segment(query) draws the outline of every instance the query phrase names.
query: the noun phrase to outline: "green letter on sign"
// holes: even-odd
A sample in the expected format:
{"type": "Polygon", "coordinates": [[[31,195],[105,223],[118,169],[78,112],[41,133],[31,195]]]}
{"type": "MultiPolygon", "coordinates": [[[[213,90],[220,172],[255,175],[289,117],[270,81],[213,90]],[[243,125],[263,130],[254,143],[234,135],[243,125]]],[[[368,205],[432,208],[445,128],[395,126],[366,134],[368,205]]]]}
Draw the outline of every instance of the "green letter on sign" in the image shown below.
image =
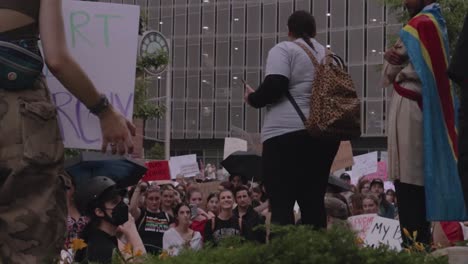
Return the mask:
{"type": "Polygon", "coordinates": [[[70,16],[70,26],[72,38],[72,47],[74,48],[76,44],[76,35],[74,34],[77,34],[84,40],[92,47],[93,46],[90,40],[85,37],[82,32],[80,32],[79,28],[88,24],[90,20],[89,14],[83,11],[75,11],[77,12],[72,12],[70,16]],[[79,24],[75,24],[75,16],[79,16],[84,17],[84,21],[79,24]]]}
{"type": "Polygon", "coordinates": [[[116,15],[96,15],[97,18],[103,18],[104,20],[104,36],[105,46],[108,47],[109,47],[109,18],[119,18],[122,16],[116,15]]]}

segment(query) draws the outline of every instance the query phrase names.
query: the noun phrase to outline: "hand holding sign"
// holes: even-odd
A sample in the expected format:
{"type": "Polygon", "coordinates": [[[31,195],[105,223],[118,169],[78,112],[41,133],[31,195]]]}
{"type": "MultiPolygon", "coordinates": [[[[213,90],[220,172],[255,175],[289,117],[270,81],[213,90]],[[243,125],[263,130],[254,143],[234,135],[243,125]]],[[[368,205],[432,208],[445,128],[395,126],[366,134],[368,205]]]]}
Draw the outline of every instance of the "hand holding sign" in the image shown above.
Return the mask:
{"type": "Polygon", "coordinates": [[[126,152],[133,153],[133,144],[131,136],[136,136],[136,127],[128,120],[121,114],[115,111],[113,107],[111,107],[98,116],[99,118],[103,141],[102,146],[102,152],[106,152],[109,142],[111,148],[112,154],[118,153],[121,155],[125,154],[126,152]]]}

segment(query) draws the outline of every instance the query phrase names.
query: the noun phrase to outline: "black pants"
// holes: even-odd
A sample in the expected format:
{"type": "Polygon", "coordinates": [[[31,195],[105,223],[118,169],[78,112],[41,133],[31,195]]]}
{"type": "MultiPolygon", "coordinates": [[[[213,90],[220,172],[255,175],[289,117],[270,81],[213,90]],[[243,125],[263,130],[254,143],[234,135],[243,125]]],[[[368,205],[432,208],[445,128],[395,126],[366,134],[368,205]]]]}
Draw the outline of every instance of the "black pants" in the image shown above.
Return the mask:
{"type": "Polygon", "coordinates": [[[403,242],[403,246],[407,246],[413,243],[404,235],[403,230],[405,227],[411,235],[415,231],[417,231],[417,242],[421,242],[430,246],[431,240],[430,222],[426,221],[426,212],[425,191],[424,187],[410,184],[402,183],[399,181],[395,181],[395,185],[398,209],[400,225],[403,242]]]}
{"type": "Polygon", "coordinates": [[[263,143],[263,153],[262,157],[263,173],[263,177],[267,193],[270,199],[270,203],[272,214],[272,223],[282,225],[294,224],[293,208],[296,200],[300,207],[302,224],[312,225],[318,228],[326,228],[326,212],[324,206],[324,196],[326,189],[331,166],[339,146],[339,141],[316,138],[309,136],[305,130],[290,133],[269,139],[263,143]]]}

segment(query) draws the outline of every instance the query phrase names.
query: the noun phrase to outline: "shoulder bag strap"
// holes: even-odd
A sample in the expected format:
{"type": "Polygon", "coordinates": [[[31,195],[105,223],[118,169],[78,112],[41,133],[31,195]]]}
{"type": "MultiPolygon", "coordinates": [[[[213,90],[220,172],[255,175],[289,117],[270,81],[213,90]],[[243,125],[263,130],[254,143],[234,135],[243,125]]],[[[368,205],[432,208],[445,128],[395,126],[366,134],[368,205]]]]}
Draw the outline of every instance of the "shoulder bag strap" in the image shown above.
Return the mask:
{"type": "MultiPolygon", "coordinates": [[[[286,96],[293,106],[304,124],[306,126],[307,119],[295,100],[292,96],[288,89],[286,92],[286,96]]],[[[312,62],[312,63],[316,69],[317,68],[320,66],[317,60],[310,50],[303,44],[299,42],[293,42],[304,50],[312,62]]]]}

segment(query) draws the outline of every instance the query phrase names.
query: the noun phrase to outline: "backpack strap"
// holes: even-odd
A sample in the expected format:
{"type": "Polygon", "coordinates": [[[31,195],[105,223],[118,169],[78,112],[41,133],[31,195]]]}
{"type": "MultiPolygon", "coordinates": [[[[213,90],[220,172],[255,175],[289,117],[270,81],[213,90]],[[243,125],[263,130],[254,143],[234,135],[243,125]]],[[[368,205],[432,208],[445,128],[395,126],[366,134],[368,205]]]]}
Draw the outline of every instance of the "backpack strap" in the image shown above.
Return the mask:
{"type": "Polygon", "coordinates": [[[147,211],[145,208],[144,213],[142,218],[141,216],[141,219],[138,225],[137,231],[139,231],[143,223],[144,221],[145,223],[146,213],[147,215],[147,211]]]}
{"type": "Polygon", "coordinates": [[[308,48],[302,43],[296,41],[292,42],[296,44],[304,50],[312,62],[312,63],[314,66],[314,67],[318,68],[320,65],[318,61],[312,53],[309,48],[308,48]]]}

